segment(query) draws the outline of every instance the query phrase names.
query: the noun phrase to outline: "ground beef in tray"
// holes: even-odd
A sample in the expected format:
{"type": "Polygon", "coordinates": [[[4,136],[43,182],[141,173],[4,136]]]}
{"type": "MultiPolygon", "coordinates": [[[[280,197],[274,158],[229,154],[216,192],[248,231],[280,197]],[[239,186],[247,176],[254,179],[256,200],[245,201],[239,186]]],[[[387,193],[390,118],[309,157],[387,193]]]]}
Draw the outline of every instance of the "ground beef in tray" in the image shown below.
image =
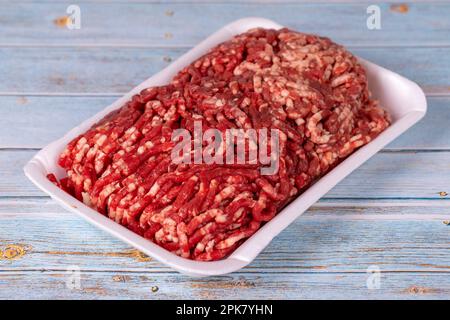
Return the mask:
{"type": "Polygon", "coordinates": [[[370,98],[365,71],[354,56],[342,47],[325,38],[284,29],[280,30],[253,29],[219,45],[178,73],[169,85],[144,89],[120,109],[110,114],[86,132],[73,140],[59,157],[59,164],[67,171],[67,178],[58,181],[51,175],[51,180],[85,203],[137,233],[182,257],[206,261],[224,258],[274,216],[287,204],[356,149],[371,141],[389,125],[388,115],[370,98]],[[228,129],[276,129],[279,134],[278,172],[270,175],[261,175],[261,164],[235,164],[175,163],[171,158],[171,152],[176,143],[172,138],[174,130],[184,128],[192,132],[195,121],[201,122],[203,132],[212,127],[224,132],[228,129]]]}

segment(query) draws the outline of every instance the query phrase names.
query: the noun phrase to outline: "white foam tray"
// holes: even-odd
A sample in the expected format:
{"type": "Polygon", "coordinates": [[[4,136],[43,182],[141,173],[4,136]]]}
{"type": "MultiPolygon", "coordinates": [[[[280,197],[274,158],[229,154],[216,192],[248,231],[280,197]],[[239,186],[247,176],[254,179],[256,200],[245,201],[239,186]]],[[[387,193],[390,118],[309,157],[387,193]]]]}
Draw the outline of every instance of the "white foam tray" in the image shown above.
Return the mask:
{"type": "Polygon", "coordinates": [[[145,239],[97,212],[55,186],[45,177],[49,173],[55,173],[59,179],[66,173],[57,165],[57,157],[71,140],[88,129],[95,123],[111,111],[120,107],[134,95],[147,87],[166,84],[181,69],[205,53],[214,46],[254,27],[261,27],[278,29],[282,26],[270,20],[259,18],[245,18],[229,24],[212,35],[160,72],[142,83],[102,111],[71,130],[60,139],[49,144],[36,154],[24,167],[25,174],[32,182],[68,210],[76,213],[91,223],[115,236],[152,257],[181,272],[193,276],[207,276],[225,274],[238,270],[250,263],[269,243],[277,235],[346,176],[422,118],[426,112],[426,100],[423,92],[417,84],[397,74],[365,60],[360,59],[368,74],[369,86],[374,98],[379,99],[382,106],[388,110],[393,120],[392,125],[371,142],[358,150],[317,182],[280,212],[274,219],[267,223],[228,257],[223,260],[211,262],[199,262],[182,258],[145,239]]]}

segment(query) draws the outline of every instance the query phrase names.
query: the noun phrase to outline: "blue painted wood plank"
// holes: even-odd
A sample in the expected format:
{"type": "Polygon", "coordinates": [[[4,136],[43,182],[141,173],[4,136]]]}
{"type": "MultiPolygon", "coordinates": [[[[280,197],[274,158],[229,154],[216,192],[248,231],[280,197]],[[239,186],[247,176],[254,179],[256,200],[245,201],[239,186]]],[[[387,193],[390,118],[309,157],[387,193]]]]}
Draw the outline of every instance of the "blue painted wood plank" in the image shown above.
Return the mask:
{"type": "Polygon", "coordinates": [[[68,131],[96,113],[100,111],[117,99],[117,97],[70,97],[66,96],[62,97],[34,96],[0,96],[0,148],[40,148],[52,141],[61,137],[68,131]]]}
{"type": "Polygon", "coordinates": [[[450,153],[446,152],[427,152],[425,153],[409,152],[403,153],[379,153],[364,164],[330,191],[325,197],[332,198],[384,198],[388,199],[403,198],[424,198],[437,199],[442,198],[439,193],[450,189],[450,180],[447,174],[450,174],[450,153]]]}
{"type": "Polygon", "coordinates": [[[86,45],[118,44],[122,45],[155,46],[191,46],[196,44],[212,31],[235,19],[248,16],[259,16],[272,19],[292,28],[307,32],[324,34],[346,45],[370,46],[381,45],[448,45],[450,41],[448,18],[450,14],[450,3],[419,3],[409,4],[407,11],[392,10],[390,3],[380,3],[382,24],[381,30],[370,31],[366,25],[368,3],[255,3],[134,3],[130,5],[124,2],[118,3],[80,3],[82,22],[81,30],[69,30],[55,24],[54,20],[65,15],[66,9],[71,2],[39,3],[15,2],[2,4],[0,15],[0,44],[41,45],[47,44],[86,45]]]}
{"type": "Polygon", "coordinates": [[[428,105],[427,115],[422,120],[385,148],[385,149],[390,150],[412,149],[429,150],[437,149],[448,150],[450,146],[450,97],[428,97],[427,101],[428,105]]]}
{"type": "MultiPolygon", "coordinates": [[[[169,60],[176,58],[188,50],[187,48],[160,49],[150,48],[69,48],[65,47],[45,48],[32,48],[0,47],[0,94],[12,94],[16,93],[35,94],[55,93],[60,94],[95,94],[118,95],[125,93],[169,64],[169,60]]],[[[420,84],[428,94],[450,94],[450,88],[450,59],[446,58],[450,56],[450,48],[355,48],[350,50],[360,56],[403,75],[420,84]]]]}
{"type": "MultiPolygon", "coordinates": [[[[377,154],[331,190],[324,198],[364,198],[369,199],[377,198],[394,199],[401,198],[406,199],[415,198],[442,199],[438,192],[445,191],[450,192],[450,152],[387,152],[377,154]]],[[[22,173],[22,167],[33,155],[37,151],[31,150],[0,150],[0,196],[44,196],[22,173]]]]}
{"type": "MultiPolygon", "coordinates": [[[[241,0],[170,0],[164,2],[169,3],[203,3],[212,4],[227,3],[238,4],[247,3],[272,4],[301,3],[309,3],[312,1],[310,0],[241,0]]],[[[316,0],[315,3],[328,3],[337,4],[360,3],[374,3],[370,0],[316,0]]],[[[112,3],[116,2],[121,3],[125,0],[77,0],[77,2],[82,3],[112,3]]],[[[408,3],[423,3],[450,2],[450,0],[409,0],[408,3]]],[[[399,3],[402,4],[406,1],[398,0],[379,0],[375,3],[391,3],[395,4],[399,3]]],[[[161,0],[133,0],[132,3],[161,3],[161,0]]],[[[57,0],[41,0],[38,2],[45,3],[49,3],[60,2],[57,0]]],[[[6,3],[11,2],[11,0],[0,0],[0,3],[6,3]]],[[[20,2],[32,2],[32,0],[20,0],[20,2]]]]}
{"type": "MultiPolygon", "coordinates": [[[[168,54],[165,49],[100,48],[12,48],[0,48],[0,58],[3,62],[0,66],[0,73],[3,85],[0,85],[0,93],[16,92],[53,93],[98,93],[119,94],[127,92],[141,82],[168,65],[164,58],[168,54]]],[[[180,55],[186,50],[178,50],[176,55],[180,55]]]]}
{"type": "Polygon", "coordinates": [[[336,274],[317,274],[313,273],[287,274],[282,273],[270,275],[264,274],[235,274],[228,276],[203,279],[193,279],[172,274],[134,273],[124,272],[81,272],[81,289],[69,289],[66,282],[70,282],[70,273],[57,271],[47,272],[0,272],[0,298],[5,299],[106,299],[202,299],[294,299],[447,299],[450,293],[450,286],[447,273],[381,273],[379,289],[370,290],[366,287],[369,274],[364,273],[336,274]]]}
{"type": "MultiPolygon", "coordinates": [[[[113,96],[106,97],[64,96],[0,96],[0,148],[40,148],[64,135],[67,131],[79,124],[117,99],[113,96]]],[[[387,147],[385,150],[399,150],[403,149],[416,150],[450,150],[450,126],[450,97],[428,97],[428,112],[425,118],[387,147]]]]}
{"type": "MultiPolygon", "coordinates": [[[[317,206],[312,208],[280,234],[250,265],[243,269],[239,273],[288,273],[307,272],[324,273],[365,272],[368,266],[377,265],[386,272],[450,272],[450,256],[446,255],[449,229],[442,221],[450,219],[450,206],[423,207],[417,206],[397,207],[393,206],[371,207],[348,204],[344,206],[329,207],[317,206]]],[[[23,255],[10,258],[0,254],[0,271],[37,270],[57,270],[64,271],[68,266],[77,265],[81,270],[149,272],[154,273],[172,272],[171,269],[158,262],[147,257],[121,241],[92,226],[77,216],[59,208],[52,203],[41,199],[28,203],[27,208],[17,212],[21,205],[10,201],[0,200],[3,209],[0,215],[0,251],[24,250],[23,255]]]]}
{"type": "MultiPolygon", "coordinates": [[[[27,250],[23,256],[14,260],[0,259],[0,298],[193,298],[399,298],[447,298],[450,292],[448,277],[450,265],[447,253],[448,227],[441,222],[450,215],[447,198],[437,193],[449,189],[449,152],[411,153],[384,153],[378,155],[335,188],[321,201],[280,235],[255,262],[241,272],[229,276],[194,280],[179,275],[93,227],[71,214],[65,212],[29,184],[21,174],[21,167],[34,150],[1,150],[0,158],[0,251],[15,243],[27,250]],[[82,270],[82,289],[70,291],[65,285],[67,266],[79,265],[82,270]],[[368,290],[366,268],[374,263],[383,270],[380,290],[368,290]],[[435,199],[424,202],[420,198],[435,199]]],[[[320,33],[352,46],[384,46],[384,48],[354,49],[355,53],[415,79],[432,95],[449,95],[448,57],[450,4],[412,4],[404,14],[391,10],[389,4],[382,4],[383,29],[374,33],[365,29],[365,4],[252,4],[242,3],[200,4],[146,3],[129,5],[125,4],[86,3],[82,1],[83,29],[76,33],[57,27],[52,20],[64,14],[67,4],[3,3],[0,15],[0,45],[12,46],[0,48],[0,71],[0,91],[8,96],[0,97],[0,147],[36,148],[42,146],[53,134],[58,135],[111,102],[115,97],[28,97],[26,93],[118,95],[167,65],[168,57],[175,58],[186,49],[173,47],[194,45],[213,30],[238,16],[246,16],[248,10],[300,29],[320,33]],[[12,117],[24,138],[13,137],[10,122],[12,117]],[[48,110],[52,110],[52,117],[65,120],[51,125],[47,118],[48,110]],[[194,16],[198,11],[206,18],[198,21],[194,16]],[[91,48],[91,46],[118,46],[123,48],[91,48]],[[409,46],[433,46],[433,48],[406,48],[409,46]],[[185,28],[186,21],[190,21],[190,28],[185,28]]],[[[424,121],[391,145],[388,149],[448,149],[446,124],[449,119],[448,98],[431,98],[429,115],[424,121]]]]}

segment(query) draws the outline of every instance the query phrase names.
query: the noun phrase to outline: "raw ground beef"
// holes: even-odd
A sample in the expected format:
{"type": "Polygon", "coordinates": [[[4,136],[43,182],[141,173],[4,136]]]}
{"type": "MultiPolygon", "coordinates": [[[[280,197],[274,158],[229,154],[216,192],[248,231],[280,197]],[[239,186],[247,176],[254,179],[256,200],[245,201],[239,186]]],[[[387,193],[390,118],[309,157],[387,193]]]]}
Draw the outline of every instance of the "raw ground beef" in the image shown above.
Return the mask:
{"type": "Polygon", "coordinates": [[[169,85],[145,89],[120,109],[110,114],[86,132],[73,140],[59,157],[59,164],[67,171],[67,177],[58,182],[52,174],[49,179],[85,203],[146,238],[183,257],[198,260],[217,260],[226,256],[261,227],[263,223],[270,220],[288,203],[355,150],[373,139],[389,125],[389,117],[376,101],[370,99],[365,72],[354,56],[342,47],[325,38],[284,29],[279,30],[253,29],[221,44],[179,72],[169,85]],[[175,164],[171,159],[171,151],[176,143],[172,141],[173,130],[183,128],[193,132],[194,121],[201,121],[203,131],[213,127],[223,132],[227,129],[279,129],[279,170],[273,175],[261,175],[259,164],[175,164]]]}

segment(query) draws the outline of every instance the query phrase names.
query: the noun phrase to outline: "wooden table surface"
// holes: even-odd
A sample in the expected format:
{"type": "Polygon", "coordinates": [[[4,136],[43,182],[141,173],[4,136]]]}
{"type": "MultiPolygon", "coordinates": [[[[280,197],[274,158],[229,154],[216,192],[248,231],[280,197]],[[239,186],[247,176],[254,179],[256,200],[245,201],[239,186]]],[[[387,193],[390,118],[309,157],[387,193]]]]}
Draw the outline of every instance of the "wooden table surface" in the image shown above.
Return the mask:
{"type": "Polygon", "coordinates": [[[104,0],[90,1],[8,1],[0,0],[0,298],[166,299],[243,298],[291,299],[302,298],[337,299],[341,298],[370,299],[450,298],[450,226],[443,223],[450,218],[450,155],[450,2],[415,1],[405,4],[384,2],[334,1],[311,4],[304,1],[139,1],[104,0]],[[249,267],[227,276],[193,279],[173,271],[61,208],[23,176],[22,167],[39,149],[103,108],[228,22],[246,16],[266,17],[297,30],[325,35],[349,47],[354,53],[416,81],[426,91],[429,108],[426,117],[417,125],[383,150],[338,185],[272,242],[249,267]],[[81,8],[81,30],[69,30],[63,24],[67,6],[74,3],[81,8]],[[377,4],[381,11],[381,30],[368,30],[366,9],[371,4],[377,4]],[[368,286],[368,268],[379,268],[379,286],[368,286]],[[81,275],[80,287],[67,286],[68,279],[78,267],[81,275]]]}

